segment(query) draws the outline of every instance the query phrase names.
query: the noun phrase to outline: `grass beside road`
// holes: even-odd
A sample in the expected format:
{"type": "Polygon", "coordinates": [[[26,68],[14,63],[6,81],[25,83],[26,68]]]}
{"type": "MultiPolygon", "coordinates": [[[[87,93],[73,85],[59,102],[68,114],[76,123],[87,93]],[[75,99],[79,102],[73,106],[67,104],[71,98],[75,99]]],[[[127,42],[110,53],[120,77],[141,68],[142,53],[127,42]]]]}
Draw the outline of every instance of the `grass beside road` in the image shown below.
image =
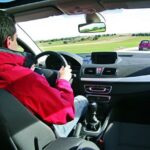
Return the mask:
{"type": "Polygon", "coordinates": [[[126,36],[120,35],[122,36],[114,35],[116,36],[111,36],[101,37],[96,40],[86,40],[73,43],[69,42],[66,44],[63,43],[63,41],[55,41],[50,43],[48,42],[37,43],[39,47],[40,47],[42,51],[46,51],[50,50],[55,51],[65,51],[75,53],[86,53],[94,51],[115,51],[121,49],[134,47],[138,47],[139,44],[141,40],[146,39],[150,40],[150,36],[134,36],[124,35],[126,36]]]}

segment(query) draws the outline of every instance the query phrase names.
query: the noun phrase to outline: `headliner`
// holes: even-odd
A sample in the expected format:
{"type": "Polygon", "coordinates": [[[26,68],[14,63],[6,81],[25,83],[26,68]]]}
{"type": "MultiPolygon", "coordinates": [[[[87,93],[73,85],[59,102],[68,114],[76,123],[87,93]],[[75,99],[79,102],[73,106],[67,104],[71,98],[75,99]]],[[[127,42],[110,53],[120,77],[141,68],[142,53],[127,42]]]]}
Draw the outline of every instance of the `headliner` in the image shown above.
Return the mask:
{"type": "Polygon", "coordinates": [[[8,8],[17,6],[31,3],[42,1],[45,1],[43,0],[14,0],[10,2],[0,2],[0,8],[8,8]]]}
{"type": "Polygon", "coordinates": [[[5,10],[9,13],[14,14],[18,19],[18,21],[23,21],[32,19],[36,19],[40,18],[45,17],[56,15],[66,14],[70,15],[73,14],[90,13],[101,12],[105,10],[116,9],[123,8],[127,9],[136,8],[150,8],[150,0],[103,0],[14,0],[10,2],[4,1],[6,2],[0,2],[0,9],[4,9],[5,10]]]}

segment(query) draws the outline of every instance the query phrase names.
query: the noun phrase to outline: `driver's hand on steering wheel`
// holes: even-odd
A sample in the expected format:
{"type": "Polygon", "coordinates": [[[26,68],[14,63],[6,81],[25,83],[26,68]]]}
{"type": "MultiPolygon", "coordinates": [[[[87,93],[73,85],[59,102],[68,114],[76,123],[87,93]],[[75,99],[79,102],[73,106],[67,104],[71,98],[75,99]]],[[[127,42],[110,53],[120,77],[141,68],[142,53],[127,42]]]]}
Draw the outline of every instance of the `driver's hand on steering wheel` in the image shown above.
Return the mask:
{"type": "Polygon", "coordinates": [[[58,79],[64,79],[65,80],[70,81],[70,80],[72,76],[72,68],[71,70],[70,65],[65,66],[67,67],[62,66],[59,71],[59,74],[58,79]]]}

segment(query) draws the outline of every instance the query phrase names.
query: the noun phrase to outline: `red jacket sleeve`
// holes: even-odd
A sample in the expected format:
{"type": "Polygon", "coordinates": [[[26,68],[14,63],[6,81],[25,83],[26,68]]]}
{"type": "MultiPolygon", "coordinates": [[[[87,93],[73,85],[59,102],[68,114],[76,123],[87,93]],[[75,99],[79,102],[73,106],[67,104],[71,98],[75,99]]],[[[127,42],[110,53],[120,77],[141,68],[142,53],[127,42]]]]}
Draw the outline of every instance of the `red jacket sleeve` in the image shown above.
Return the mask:
{"type": "Polygon", "coordinates": [[[59,124],[63,124],[73,119],[74,117],[74,97],[73,92],[71,86],[69,82],[64,80],[57,80],[56,84],[56,88],[51,87],[47,81],[44,77],[36,73],[32,72],[25,77],[20,79],[13,82],[8,86],[7,85],[7,90],[11,92],[20,101],[29,109],[35,114],[36,114],[42,118],[45,122],[50,123],[59,124]]]}

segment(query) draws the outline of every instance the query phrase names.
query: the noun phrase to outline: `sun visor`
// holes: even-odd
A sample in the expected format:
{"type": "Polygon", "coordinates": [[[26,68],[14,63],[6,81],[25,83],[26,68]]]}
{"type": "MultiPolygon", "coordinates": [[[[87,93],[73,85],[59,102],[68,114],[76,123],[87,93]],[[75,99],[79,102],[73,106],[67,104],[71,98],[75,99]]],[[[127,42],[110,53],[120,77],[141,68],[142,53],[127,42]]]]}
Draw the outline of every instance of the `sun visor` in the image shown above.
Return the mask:
{"type": "Polygon", "coordinates": [[[92,13],[99,12],[104,10],[103,6],[101,5],[99,1],[95,0],[71,0],[73,1],[71,1],[66,2],[65,0],[65,3],[58,3],[57,6],[61,11],[67,14],[79,14],[92,13]]]}
{"type": "Polygon", "coordinates": [[[39,3],[28,4],[14,7],[6,9],[7,12],[14,15],[15,17],[16,22],[21,22],[33,20],[38,19],[45,18],[51,16],[57,15],[61,15],[63,13],[60,10],[53,6],[50,6],[46,3],[39,2],[39,3]]]}
{"type": "Polygon", "coordinates": [[[26,12],[18,13],[15,14],[15,18],[16,22],[20,22],[33,20],[37,19],[44,18],[51,16],[63,14],[61,12],[56,9],[52,7],[46,7],[48,8],[43,8],[32,10],[26,12]]]}

